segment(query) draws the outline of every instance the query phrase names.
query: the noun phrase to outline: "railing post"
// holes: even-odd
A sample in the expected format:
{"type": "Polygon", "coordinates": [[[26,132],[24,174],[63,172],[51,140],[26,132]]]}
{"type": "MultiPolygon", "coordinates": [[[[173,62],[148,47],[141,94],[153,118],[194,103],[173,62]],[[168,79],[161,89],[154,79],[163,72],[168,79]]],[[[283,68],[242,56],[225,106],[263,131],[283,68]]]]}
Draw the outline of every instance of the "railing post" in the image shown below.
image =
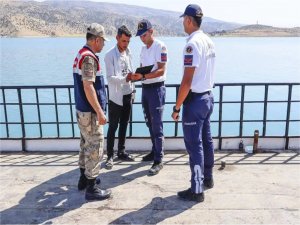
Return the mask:
{"type": "Polygon", "coordinates": [[[262,137],[265,137],[266,135],[266,125],[267,115],[267,111],[268,95],[268,87],[269,87],[266,83],[265,87],[264,100],[264,108],[263,123],[263,130],[262,137]]]}
{"type": "Polygon", "coordinates": [[[72,135],[74,139],[75,137],[74,124],[73,111],[72,102],[71,95],[71,91],[69,87],[68,89],[69,102],[70,110],[71,121],[72,131],[72,135]]]}
{"type": "Polygon", "coordinates": [[[24,119],[23,106],[21,93],[21,89],[19,88],[17,88],[18,97],[18,101],[20,113],[21,124],[22,134],[22,151],[26,151],[26,147],[25,136],[26,138],[25,128],[24,119]]]}
{"type": "Polygon", "coordinates": [[[40,138],[44,137],[43,136],[42,132],[41,119],[40,106],[39,99],[38,90],[39,89],[35,88],[36,98],[38,113],[38,120],[39,124],[40,138]]]}
{"type": "Polygon", "coordinates": [[[240,139],[242,136],[243,126],[243,122],[244,106],[244,98],[245,86],[246,85],[242,84],[241,93],[241,101],[240,116],[240,122],[239,131],[239,135],[240,139]]]}
{"type": "Polygon", "coordinates": [[[8,125],[7,110],[6,103],[5,92],[3,88],[2,90],[3,104],[4,108],[4,112],[5,120],[6,130],[7,138],[9,138],[9,132],[8,125]]]}
{"type": "MultiPolygon", "coordinates": [[[[174,134],[176,138],[178,135],[178,121],[175,121],[175,134],[174,134]]],[[[176,86],[176,94],[175,105],[176,103],[178,95],[179,87],[179,86],[176,86]]],[[[173,113],[173,108],[172,111],[173,113]]]]}
{"type": "Polygon", "coordinates": [[[290,83],[288,86],[288,95],[287,110],[286,121],[285,138],[286,140],[285,145],[285,149],[288,149],[289,147],[289,130],[290,114],[291,102],[292,90],[292,86],[290,83]]]}
{"type": "Polygon", "coordinates": [[[219,146],[219,150],[223,149],[222,148],[222,139],[221,135],[222,125],[222,110],[223,94],[223,85],[220,85],[219,96],[219,117],[218,130],[219,146]]]}
{"type": "Polygon", "coordinates": [[[134,106],[132,102],[131,114],[130,112],[129,130],[129,137],[132,137],[133,129],[132,125],[133,113],[133,106],[134,106]]]}
{"type": "Polygon", "coordinates": [[[129,124],[129,137],[132,137],[133,130],[132,121],[133,117],[133,113],[134,101],[133,103],[132,99],[135,99],[136,95],[136,91],[134,86],[134,90],[132,94],[132,97],[135,97],[131,99],[132,103],[131,102],[132,106],[131,104],[131,110],[129,124]]]}
{"type": "Polygon", "coordinates": [[[59,122],[58,113],[57,99],[56,88],[52,89],[54,90],[54,100],[55,108],[56,120],[57,134],[58,139],[60,136],[59,122]]]}

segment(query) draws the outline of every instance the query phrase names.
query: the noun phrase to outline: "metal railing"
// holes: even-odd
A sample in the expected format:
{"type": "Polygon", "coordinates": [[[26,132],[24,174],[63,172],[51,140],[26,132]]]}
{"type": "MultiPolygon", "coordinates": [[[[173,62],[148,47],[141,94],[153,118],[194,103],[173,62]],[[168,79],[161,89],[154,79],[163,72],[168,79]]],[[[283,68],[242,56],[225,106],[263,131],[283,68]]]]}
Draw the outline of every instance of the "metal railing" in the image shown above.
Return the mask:
{"type": "MultiPolygon", "coordinates": [[[[281,137],[286,139],[286,150],[289,145],[289,138],[300,137],[300,132],[291,135],[290,128],[291,123],[300,123],[300,118],[291,118],[291,112],[299,110],[300,97],[296,95],[300,93],[300,83],[220,83],[215,85],[214,93],[215,99],[215,109],[211,121],[212,125],[217,127],[215,134],[213,132],[213,137],[219,139],[219,149],[221,149],[223,138],[243,138],[252,137],[253,135],[246,132],[245,124],[251,123],[262,124],[260,137],[281,137]],[[268,134],[267,129],[270,123],[281,123],[284,131],[281,135],[268,134]],[[269,118],[268,109],[272,104],[278,104],[278,110],[272,110],[284,114],[284,118],[276,119],[269,118]],[[224,134],[232,128],[225,127],[229,124],[238,124],[238,131],[233,134],[224,134]],[[230,105],[235,107],[230,107],[236,112],[237,118],[231,119],[225,118],[232,113],[225,108],[230,105]],[[256,110],[246,110],[245,107],[255,103],[255,106],[262,106],[260,112],[256,110]],[[256,90],[245,91],[254,87],[263,90],[263,93],[255,93],[256,90]],[[270,91],[273,87],[277,97],[275,99],[270,96],[270,91]],[[258,95],[252,99],[248,97],[249,93],[258,95]],[[228,94],[224,94],[225,90],[235,88],[228,94]],[[257,119],[258,115],[262,118],[257,119]]],[[[1,134],[0,139],[22,139],[24,144],[26,139],[68,138],[78,138],[79,136],[76,119],[75,106],[72,85],[61,85],[57,86],[0,86],[1,91],[0,106],[0,130],[1,134]],[[54,135],[46,134],[49,129],[56,131],[54,135]],[[63,130],[69,129],[71,134],[63,135],[63,130]],[[28,131],[39,130],[34,134],[28,135],[28,131]],[[37,118],[33,119],[27,115],[33,115],[37,118]],[[48,117],[53,117],[51,122],[48,117]],[[52,112],[48,107],[52,107],[52,112]]],[[[166,99],[165,113],[171,114],[172,108],[175,102],[179,89],[179,85],[166,84],[168,94],[170,89],[175,89],[174,93],[171,97],[166,99]]],[[[135,137],[134,133],[134,129],[135,124],[145,124],[144,118],[134,119],[136,115],[141,115],[142,111],[137,112],[133,110],[129,124],[128,137],[135,137]]],[[[169,115],[168,119],[164,119],[164,124],[173,124],[174,128],[172,133],[164,136],[169,137],[181,137],[180,123],[173,121],[169,115]]],[[[141,100],[136,100],[133,107],[137,106],[141,106],[141,100]]],[[[137,91],[141,91],[141,85],[136,86],[137,91]]]]}

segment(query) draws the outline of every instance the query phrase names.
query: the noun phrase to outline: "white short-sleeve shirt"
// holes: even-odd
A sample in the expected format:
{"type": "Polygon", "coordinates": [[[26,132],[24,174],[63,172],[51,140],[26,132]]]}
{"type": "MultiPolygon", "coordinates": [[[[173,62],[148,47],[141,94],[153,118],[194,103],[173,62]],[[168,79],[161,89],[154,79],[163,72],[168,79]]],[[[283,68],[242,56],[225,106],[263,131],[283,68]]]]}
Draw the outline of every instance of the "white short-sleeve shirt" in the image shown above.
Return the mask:
{"type": "MultiPolygon", "coordinates": [[[[147,48],[147,46],[143,46],[141,51],[140,58],[140,62],[142,66],[145,66],[154,65],[152,71],[158,69],[158,63],[167,63],[167,49],[165,45],[162,41],[155,39],[154,40],[154,41],[150,47],[151,48],[147,48]]],[[[143,80],[142,83],[147,84],[161,82],[166,80],[166,75],[167,71],[165,69],[165,73],[161,76],[155,78],[143,80]]]]}
{"type": "Polygon", "coordinates": [[[214,83],[214,75],[215,53],[215,48],[213,43],[211,39],[205,34],[200,30],[194,32],[188,37],[187,42],[184,48],[183,53],[184,67],[195,67],[195,70],[192,82],[191,88],[192,92],[200,93],[212,90],[214,83]]]}

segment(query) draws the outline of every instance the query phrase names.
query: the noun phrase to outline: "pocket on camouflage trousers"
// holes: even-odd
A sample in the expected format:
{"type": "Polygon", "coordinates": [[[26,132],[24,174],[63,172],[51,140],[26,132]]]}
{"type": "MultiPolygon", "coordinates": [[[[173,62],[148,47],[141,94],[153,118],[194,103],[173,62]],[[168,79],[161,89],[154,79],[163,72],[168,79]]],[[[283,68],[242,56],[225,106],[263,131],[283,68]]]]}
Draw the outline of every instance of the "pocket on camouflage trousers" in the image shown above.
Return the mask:
{"type": "Polygon", "coordinates": [[[87,132],[91,132],[92,128],[92,113],[90,112],[83,112],[77,111],[77,120],[78,124],[81,128],[82,129],[86,130],[87,132]]]}

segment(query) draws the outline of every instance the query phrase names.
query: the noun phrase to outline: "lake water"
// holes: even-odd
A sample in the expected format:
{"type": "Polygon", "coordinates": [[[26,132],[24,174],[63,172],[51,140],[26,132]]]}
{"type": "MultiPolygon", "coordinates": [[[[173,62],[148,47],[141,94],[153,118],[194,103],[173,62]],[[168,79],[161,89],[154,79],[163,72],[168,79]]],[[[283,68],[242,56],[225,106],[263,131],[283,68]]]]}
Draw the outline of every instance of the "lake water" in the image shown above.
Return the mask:
{"type": "MultiPolygon", "coordinates": [[[[216,69],[215,73],[216,83],[239,83],[260,82],[264,83],[275,82],[300,82],[300,38],[219,38],[212,38],[216,46],[216,69]]],[[[1,85],[73,85],[72,69],[73,61],[78,51],[85,43],[84,38],[0,38],[1,50],[1,85]]],[[[167,84],[179,84],[182,77],[182,50],[185,44],[185,37],[161,37],[160,40],[164,41],[168,49],[168,65],[167,84]]],[[[263,110],[263,104],[250,104],[245,106],[245,112],[244,119],[261,119],[263,110]],[[253,111],[257,112],[254,116],[253,111]]],[[[286,110],[277,110],[283,106],[275,103],[270,103],[268,107],[268,119],[286,119],[286,110]]],[[[139,65],[139,55],[142,44],[139,38],[133,37],[131,41],[130,46],[133,56],[133,64],[135,68],[139,65]]],[[[270,88],[269,100],[285,100],[287,96],[287,87],[276,86],[270,88]]],[[[239,106],[229,103],[223,110],[223,120],[239,119],[239,106]]],[[[285,123],[275,123],[267,127],[267,135],[284,135],[285,123]]],[[[238,124],[225,123],[222,132],[226,136],[237,135],[238,124]]],[[[103,60],[105,52],[115,45],[115,39],[110,37],[111,41],[105,43],[103,51],[99,54],[104,75],[105,71],[103,60]]],[[[249,100],[263,99],[263,87],[251,89],[249,100]]],[[[225,92],[224,100],[236,100],[237,93],[240,89],[230,88],[225,92]]],[[[148,135],[147,130],[144,124],[136,124],[133,135],[138,136],[148,135]]],[[[291,119],[300,119],[300,103],[292,103],[291,119]]],[[[245,128],[244,135],[252,135],[255,128],[262,129],[262,123],[252,124],[245,128]]],[[[17,121],[18,113],[16,107],[10,106],[8,110],[10,122],[17,121]]],[[[299,122],[292,122],[290,126],[290,133],[294,135],[300,135],[299,122]]],[[[39,136],[36,125],[28,125],[27,134],[32,137],[39,136]]],[[[47,117],[44,121],[55,121],[55,113],[51,113],[54,109],[44,108],[47,117]]],[[[21,134],[18,125],[11,125],[10,134],[17,137],[21,134]]],[[[43,135],[55,136],[50,125],[45,125],[43,135]]],[[[172,136],[174,128],[166,123],[165,128],[166,136],[172,136]]],[[[293,94],[293,99],[300,100],[300,89],[294,89],[293,94]]],[[[171,106],[164,113],[164,120],[170,120],[171,106]]],[[[169,92],[166,97],[171,101],[175,100],[174,92],[169,92]]],[[[134,113],[134,120],[142,120],[142,113],[134,113]]],[[[68,137],[70,129],[66,126],[61,133],[68,137]]],[[[36,121],[36,115],[30,115],[26,117],[28,121],[36,121]]],[[[6,136],[5,126],[1,125],[1,138],[6,136]]],[[[141,106],[136,104],[134,112],[141,112],[141,106]]],[[[213,124],[213,134],[217,134],[217,124],[213,124]]],[[[3,121],[3,106],[0,110],[1,123],[3,121]]],[[[212,120],[217,120],[218,114],[214,113],[212,120]]],[[[14,101],[13,94],[10,98],[14,101]]],[[[46,93],[46,103],[48,97],[46,93]]],[[[27,101],[30,102],[30,96],[27,101]]],[[[217,105],[215,112],[218,110],[217,105]]]]}
{"type": "MultiPolygon", "coordinates": [[[[300,38],[213,38],[216,48],[217,59],[216,64],[216,83],[225,82],[300,82],[300,38]]],[[[85,42],[84,38],[0,38],[1,44],[1,81],[2,85],[60,85],[73,84],[72,71],[73,61],[79,49],[83,46],[85,42]]],[[[182,73],[182,52],[185,42],[185,37],[162,37],[161,39],[168,46],[169,56],[168,73],[166,82],[170,84],[176,84],[181,81],[182,73]]],[[[133,63],[136,68],[139,64],[139,55],[142,44],[138,38],[133,37],[130,44],[133,56],[133,63]]],[[[104,49],[99,55],[103,65],[103,58],[106,51],[115,45],[115,41],[112,37],[110,41],[105,43],[104,49]]]]}

